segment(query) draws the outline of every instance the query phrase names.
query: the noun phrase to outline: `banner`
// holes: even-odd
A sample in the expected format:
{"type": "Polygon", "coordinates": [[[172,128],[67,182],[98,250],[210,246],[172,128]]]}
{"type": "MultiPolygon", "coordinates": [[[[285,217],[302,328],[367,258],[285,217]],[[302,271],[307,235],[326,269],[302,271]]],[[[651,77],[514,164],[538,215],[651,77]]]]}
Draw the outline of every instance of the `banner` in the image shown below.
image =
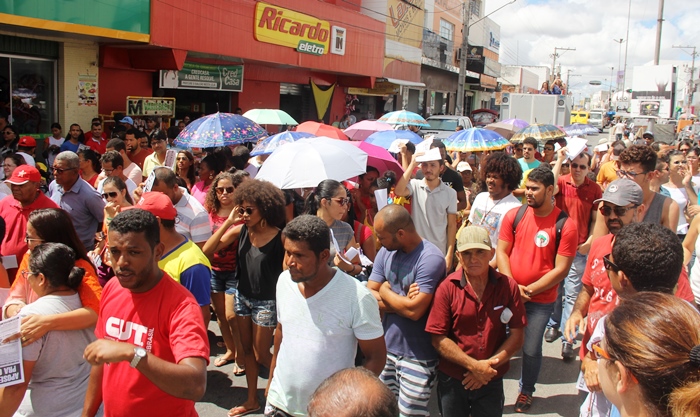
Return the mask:
{"type": "Polygon", "coordinates": [[[126,114],[128,116],[174,116],[175,112],[175,98],[147,97],[134,97],[131,96],[127,97],[126,114]]]}
{"type": "Polygon", "coordinates": [[[238,92],[242,91],[243,79],[243,65],[221,66],[189,62],[185,62],[182,70],[178,71],[174,70],[161,70],[159,80],[159,88],[202,90],[214,90],[238,92]]]}
{"type": "Polygon", "coordinates": [[[317,111],[318,120],[322,120],[325,115],[327,111],[333,95],[334,89],[336,85],[335,83],[323,90],[318,86],[311,80],[308,82],[310,82],[317,111]]]}

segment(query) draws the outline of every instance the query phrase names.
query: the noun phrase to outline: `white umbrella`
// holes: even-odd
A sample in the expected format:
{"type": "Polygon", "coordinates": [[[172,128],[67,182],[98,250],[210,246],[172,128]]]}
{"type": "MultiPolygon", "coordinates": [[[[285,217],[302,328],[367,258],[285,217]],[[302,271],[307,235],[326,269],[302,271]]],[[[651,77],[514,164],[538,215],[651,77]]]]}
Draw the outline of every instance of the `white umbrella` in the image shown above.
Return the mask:
{"type": "Polygon", "coordinates": [[[367,165],[367,153],[346,141],[342,141],[326,137],[301,139],[278,148],[270,155],[256,175],[256,179],[266,180],[283,189],[316,187],[320,182],[326,179],[332,179],[342,181],[365,173],[367,165]]]}
{"type": "Polygon", "coordinates": [[[287,113],[278,109],[252,109],[243,114],[243,116],[261,125],[297,125],[300,124],[287,113]]]}

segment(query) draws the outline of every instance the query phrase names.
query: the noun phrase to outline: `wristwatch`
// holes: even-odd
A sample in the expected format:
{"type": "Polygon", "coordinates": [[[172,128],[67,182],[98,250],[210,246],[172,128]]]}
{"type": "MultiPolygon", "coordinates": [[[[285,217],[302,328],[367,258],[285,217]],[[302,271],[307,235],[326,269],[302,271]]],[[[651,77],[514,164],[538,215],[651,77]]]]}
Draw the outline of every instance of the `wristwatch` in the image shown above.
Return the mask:
{"type": "Polygon", "coordinates": [[[144,348],[140,347],[135,347],[134,350],[134,356],[130,363],[130,367],[132,368],[136,368],[141,359],[146,357],[147,356],[147,352],[144,348]]]}

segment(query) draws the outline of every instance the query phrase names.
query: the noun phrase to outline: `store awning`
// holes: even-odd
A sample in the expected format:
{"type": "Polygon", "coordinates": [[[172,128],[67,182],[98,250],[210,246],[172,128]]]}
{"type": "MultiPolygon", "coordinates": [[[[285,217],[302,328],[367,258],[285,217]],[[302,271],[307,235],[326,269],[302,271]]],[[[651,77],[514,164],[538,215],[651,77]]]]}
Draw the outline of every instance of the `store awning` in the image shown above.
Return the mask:
{"type": "Polygon", "coordinates": [[[416,82],[410,81],[391,78],[384,78],[389,82],[398,85],[402,86],[415,87],[426,87],[425,83],[420,82],[416,82]]]}

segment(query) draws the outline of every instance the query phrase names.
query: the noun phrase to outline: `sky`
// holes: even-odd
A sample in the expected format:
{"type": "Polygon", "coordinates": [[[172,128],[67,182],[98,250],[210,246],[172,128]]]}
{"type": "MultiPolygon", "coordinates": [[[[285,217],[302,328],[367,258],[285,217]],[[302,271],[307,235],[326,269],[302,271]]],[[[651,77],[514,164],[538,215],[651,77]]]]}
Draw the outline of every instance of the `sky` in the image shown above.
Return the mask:
{"type": "MultiPolygon", "coordinates": [[[[554,48],[575,48],[575,51],[558,51],[557,65],[561,64],[564,82],[567,70],[572,69],[569,85],[575,100],[577,94],[586,96],[602,89],[607,91],[610,87],[611,67],[615,68],[614,73],[624,66],[625,52],[627,47],[628,78],[632,73],[632,67],[652,63],[654,56],[659,0],[631,0],[631,11],[629,25],[629,43],[627,37],[628,8],[630,3],[624,0],[517,0],[489,17],[500,26],[501,37],[500,62],[505,65],[545,65],[551,67],[554,48]],[[591,80],[601,81],[602,85],[596,87],[589,84],[591,80]],[[623,39],[620,55],[620,44],[613,40],[623,39]]],[[[700,54],[700,0],[664,0],[660,60],[686,61],[690,63],[692,49],[673,49],[674,45],[695,46],[700,54]]],[[[485,14],[490,13],[512,0],[485,0],[485,14]]],[[[696,68],[700,66],[700,56],[696,60],[696,68]]],[[[626,83],[627,89],[632,87],[629,79],[626,83]]]]}

